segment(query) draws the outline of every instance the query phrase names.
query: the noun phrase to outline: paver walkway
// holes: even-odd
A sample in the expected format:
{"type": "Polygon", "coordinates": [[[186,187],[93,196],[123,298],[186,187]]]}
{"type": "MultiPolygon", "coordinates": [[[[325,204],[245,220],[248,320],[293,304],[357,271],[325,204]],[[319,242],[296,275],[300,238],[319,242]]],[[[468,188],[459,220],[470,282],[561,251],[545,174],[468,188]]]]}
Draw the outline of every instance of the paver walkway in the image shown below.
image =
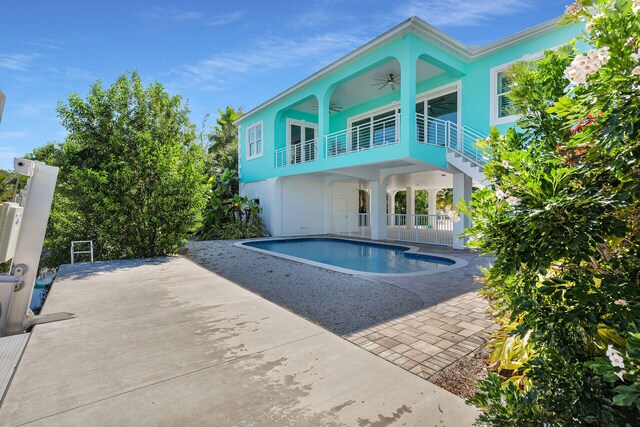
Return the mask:
{"type": "Polygon", "coordinates": [[[465,405],[462,399],[365,351],[320,327],[182,258],[171,258],[63,266],[44,307],[43,313],[66,311],[77,314],[75,319],[37,326],[33,332],[0,410],[0,425],[84,426],[117,425],[311,426],[320,425],[386,426],[391,425],[424,426],[471,426],[477,411],[465,405]]]}
{"type": "Polygon", "coordinates": [[[480,285],[474,281],[475,276],[480,274],[479,267],[488,265],[490,259],[481,257],[470,251],[461,251],[443,247],[420,245],[414,245],[420,247],[420,252],[453,256],[465,259],[469,264],[465,267],[432,275],[408,277],[385,278],[381,280],[415,293],[423,299],[425,307],[412,313],[366,329],[343,336],[348,340],[385,359],[423,378],[430,379],[452,364],[486,344],[489,336],[498,327],[487,315],[488,303],[476,292],[480,285]]]}

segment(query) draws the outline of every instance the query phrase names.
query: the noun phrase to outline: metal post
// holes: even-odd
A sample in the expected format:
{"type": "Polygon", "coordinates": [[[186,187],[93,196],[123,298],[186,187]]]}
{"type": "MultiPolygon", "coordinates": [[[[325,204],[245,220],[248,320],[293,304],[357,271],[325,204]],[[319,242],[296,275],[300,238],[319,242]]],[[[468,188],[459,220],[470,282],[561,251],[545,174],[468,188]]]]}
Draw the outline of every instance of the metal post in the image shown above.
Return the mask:
{"type": "Polygon", "coordinates": [[[12,272],[19,266],[24,266],[23,287],[14,293],[9,310],[4,335],[12,335],[24,332],[25,326],[25,319],[32,295],[39,264],[58,173],[58,168],[50,166],[40,162],[18,158],[14,162],[14,169],[18,174],[30,176],[26,189],[26,196],[23,200],[24,212],[22,219],[22,224],[11,268],[12,272]]]}

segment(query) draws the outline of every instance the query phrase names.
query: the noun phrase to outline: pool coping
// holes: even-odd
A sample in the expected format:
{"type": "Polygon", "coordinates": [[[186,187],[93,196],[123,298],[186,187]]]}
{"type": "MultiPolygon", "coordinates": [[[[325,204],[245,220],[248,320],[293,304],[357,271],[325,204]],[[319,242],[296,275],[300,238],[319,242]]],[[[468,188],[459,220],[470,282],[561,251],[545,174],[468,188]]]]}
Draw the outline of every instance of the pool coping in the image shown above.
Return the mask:
{"type": "Polygon", "coordinates": [[[429,275],[442,273],[467,266],[468,262],[463,259],[451,256],[424,252],[420,252],[420,248],[411,245],[400,243],[385,243],[376,241],[320,235],[314,235],[312,236],[274,237],[247,239],[236,242],[232,245],[239,247],[269,255],[338,272],[340,273],[366,277],[412,277],[429,275]],[[338,267],[333,265],[319,262],[254,247],[244,244],[257,241],[271,241],[292,240],[313,239],[316,238],[339,240],[350,242],[354,241],[376,245],[400,248],[407,248],[406,253],[423,255],[450,260],[455,264],[436,269],[407,273],[375,273],[338,267]]]}

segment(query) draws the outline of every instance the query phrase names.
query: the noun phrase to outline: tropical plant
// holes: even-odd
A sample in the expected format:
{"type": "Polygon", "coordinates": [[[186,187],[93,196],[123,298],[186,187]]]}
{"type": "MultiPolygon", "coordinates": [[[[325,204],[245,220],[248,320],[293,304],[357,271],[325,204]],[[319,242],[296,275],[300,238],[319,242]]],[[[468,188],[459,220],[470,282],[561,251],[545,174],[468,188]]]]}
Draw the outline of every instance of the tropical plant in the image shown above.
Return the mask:
{"type": "Polygon", "coordinates": [[[204,213],[204,226],[199,234],[199,238],[210,239],[234,239],[260,237],[264,235],[263,226],[260,215],[261,210],[259,205],[245,197],[238,195],[233,188],[237,188],[238,180],[237,172],[229,169],[224,169],[220,174],[214,175],[209,179],[210,189],[207,203],[204,213]]]}
{"type": "Polygon", "coordinates": [[[545,58],[533,64],[519,62],[508,73],[513,82],[513,112],[519,115],[518,131],[512,129],[502,136],[495,129],[486,143],[493,157],[483,170],[492,184],[474,193],[468,211],[474,226],[468,231],[474,247],[495,255],[495,264],[484,273],[485,293],[502,328],[494,338],[492,360],[498,364],[499,375],[493,373],[479,384],[480,392],[469,401],[484,409],[477,423],[485,425],[638,425],[640,414],[640,258],[640,150],[640,0],[582,0],[567,8],[566,23],[586,22],[586,28],[576,43],[545,53],[545,58]],[[582,42],[590,45],[586,53],[577,53],[582,42]]]}
{"type": "Polygon", "coordinates": [[[46,263],[55,266],[69,261],[68,249],[72,240],[94,240],[97,260],[151,257],[175,252],[200,225],[205,202],[206,180],[204,173],[204,150],[196,140],[196,131],[188,117],[189,111],[179,96],[170,96],[159,82],[144,87],[138,74],[134,72],[120,76],[111,87],[104,89],[100,81],[93,85],[85,100],[73,93],[67,103],[59,103],[58,113],[68,134],[62,145],[49,144],[33,152],[31,157],[59,167],[60,171],[45,246],[52,252],[46,263]]]}
{"type": "Polygon", "coordinates": [[[243,112],[241,107],[236,109],[231,106],[227,106],[224,111],[218,108],[219,117],[216,119],[216,123],[209,137],[209,144],[208,151],[211,156],[214,170],[219,173],[226,169],[238,171],[238,130],[234,122],[242,116],[243,112]]]}
{"type": "Polygon", "coordinates": [[[209,154],[208,169],[211,177],[208,182],[209,188],[204,215],[203,225],[197,237],[208,239],[234,239],[260,237],[264,235],[262,222],[260,216],[261,209],[259,205],[245,197],[239,196],[238,157],[238,130],[234,122],[243,114],[241,108],[235,109],[228,105],[225,110],[218,109],[219,116],[216,120],[216,124],[208,137],[210,144],[207,150],[209,154]]]}

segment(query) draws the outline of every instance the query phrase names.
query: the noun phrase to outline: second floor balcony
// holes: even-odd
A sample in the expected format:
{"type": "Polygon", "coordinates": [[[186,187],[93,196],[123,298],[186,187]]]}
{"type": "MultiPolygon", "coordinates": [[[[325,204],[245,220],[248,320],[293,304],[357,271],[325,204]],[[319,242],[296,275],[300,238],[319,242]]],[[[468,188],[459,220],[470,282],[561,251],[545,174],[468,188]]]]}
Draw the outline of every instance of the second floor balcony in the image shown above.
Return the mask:
{"type": "MultiPolygon", "coordinates": [[[[353,121],[348,128],[333,132],[324,136],[324,158],[331,158],[400,143],[400,112],[395,112],[391,114],[383,114],[366,119],[353,121]]],[[[488,160],[488,153],[478,144],[478,140],[484,140],[486,136],[470,127],[461,125],[449,120],[445,120],[416,113],[415,124],[416,128],[415,137],[408,143],[418,143],[443,147],[455,152],[480,166],[488,160]]],[[[300,141],[282,148],[275,150],[275,164],[277,168],[311,162],[319,159],[318,142],[314,133],[313,138],[304,142],[300,141]]]]}

